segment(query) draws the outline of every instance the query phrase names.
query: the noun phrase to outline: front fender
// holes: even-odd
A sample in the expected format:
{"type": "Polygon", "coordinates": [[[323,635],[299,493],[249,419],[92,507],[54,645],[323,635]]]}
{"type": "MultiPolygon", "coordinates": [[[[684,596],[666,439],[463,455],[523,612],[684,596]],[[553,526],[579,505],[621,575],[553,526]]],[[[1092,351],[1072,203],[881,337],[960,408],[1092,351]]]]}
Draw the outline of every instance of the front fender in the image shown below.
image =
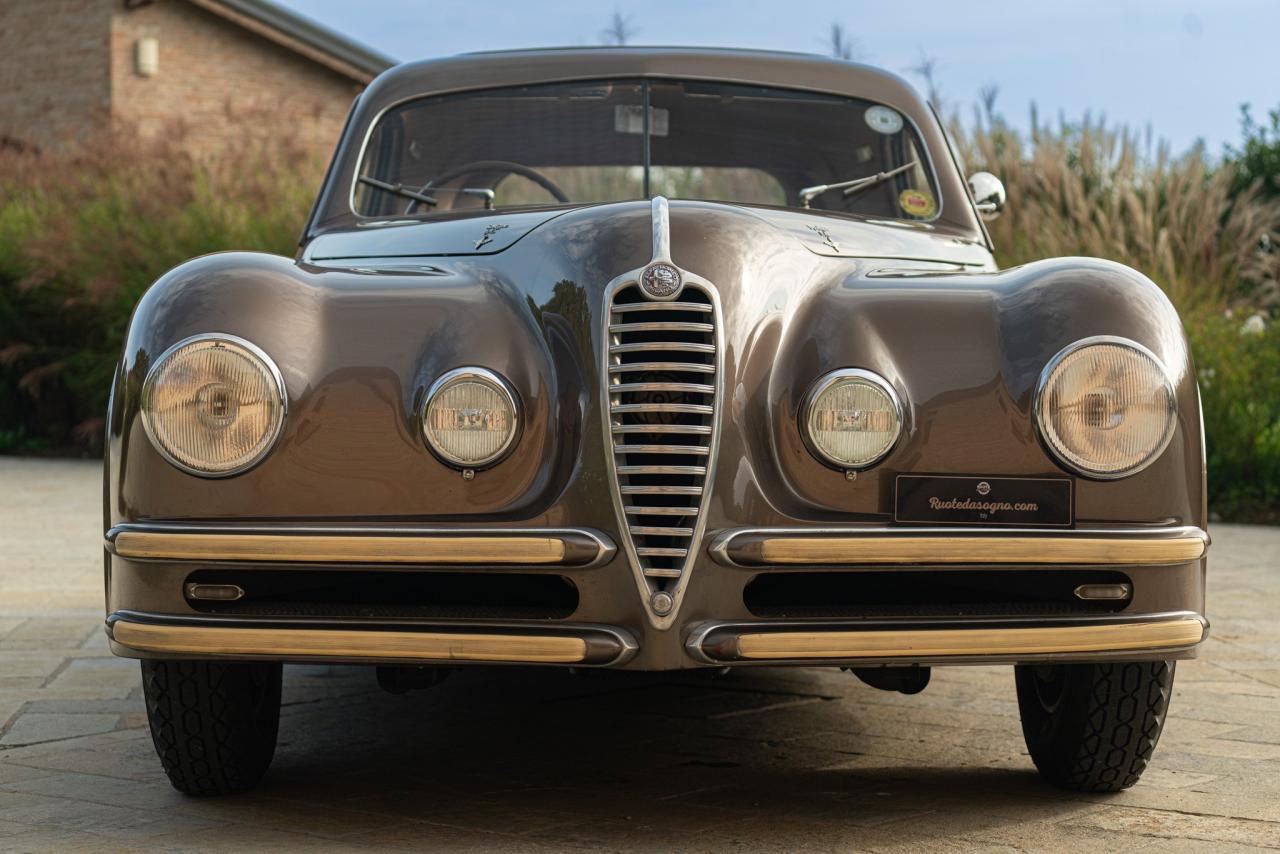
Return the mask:
{"type": "Polygon", "coordinates": [[[458,263],[446,270],[422,264],[389,270],[302,267],[283,257],[252,253],[223,253],[198,258],[168,272],[144,295],[131,320],[112,404],[108,443],[108,524],[161,518],[214,520],[267,514],[288,520],[329,519],[465,518],[479,522],[535,518],[547,512],[581,456],[586,402],[582,358],[560,318],[533,311],[523,293],[494,268],[458,263]],[[283,372],[290,408],[281,442],[260,465],[236,477],[213,480],[187,475],[165,462],[150,443],[139,421],[139,393],[148,370],[169,346],[194,334],[226,332],[256,343],[283,372]],[[481,475],[465,488],[459,472],[438,461],[424,446],[417,421],[427,386],[447,369],[479,363],[506,376],[522,402],[521,453],[502,464],[500,477],[481,475]]]}
{"type": "Polygon", "coordinates": [[[757,414],[775,413],[770,452],[776,477],[770,496],[787,515],[823,519],[856,517],[882,521],[892,516],[893,477],[900,472],[993,475],[1064,475],[1037,437],[1031,405],[1040,374],[1053,356],[1069,344],[1088,336],[1111,335],[1132,339],[1153,351],[1171,374],[1176,390],[1179,423],[1172,443],[1153,465],[1130,477],[1110,482],[1078,480],[1076,514],[1080,523],[1205,524],[1203,465],[1198,393],[1185,335],[1176,311],[1160,289],[1145,276],[1123,265],[1090,258],[1061,258],[996,272],[904,276],[863,267],[835,282],[816,282],[780,329],[767,389],[755,403],[757,414]],[[815,460],[802,443],[798,415],[806,391],[817,377],[846,366],[870,369],[890,380],[905,403],[907,421],[902,440],[885,460],[853,481],[815,460]]]}

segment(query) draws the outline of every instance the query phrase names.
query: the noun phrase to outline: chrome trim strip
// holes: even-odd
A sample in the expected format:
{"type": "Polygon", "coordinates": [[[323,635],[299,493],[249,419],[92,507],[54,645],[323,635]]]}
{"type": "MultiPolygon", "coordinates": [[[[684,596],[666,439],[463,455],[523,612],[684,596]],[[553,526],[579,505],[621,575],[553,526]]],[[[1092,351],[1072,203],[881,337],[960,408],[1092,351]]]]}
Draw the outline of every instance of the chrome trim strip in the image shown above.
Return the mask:
{"type": "Polygon", "coordinates": [[[1064,658],[1180,652],[1193,648],[1208,636],[1208,621],[1194,612],[1164,613],[1089,617],[896,620],[871,620],[827,623],[787,621],[750,623],[707,623],[695,628],[686,639],[686,649],[695,660],[710,664],[851,663],[981,663],[1011,661],[1059,660],[1064,658]]]}
{"type": "Polygon", "coordinates": [[[350,563],[400,563],[438,565],[564,566],[579,569],[595,568],[611,561],[617,547],[607,535],[591,529],[555,528],[528,528],[284,527],[228,525],[190,525],[166,523],[130,523],[112,527],[105,535],[105,548],[122,558],[143,560],[350,563]],[[505,548],[495,555],[478,550],[489,540],[501,540],[505,548]],[[463,559],[431,558],[432,551],[457,550],[463,559]],[[325,546],[344,554],[325,560],[312,556],[325,546]],[[556,543],[562,556],[553,560],[547,544],[556,543]],[[289,548],[302,553],[287,557],[289,548]],[[512,550],[528,547],[532,550],[521,553],[512,550]]]}
{"type": "Polygon", "coordinates": [[[664,197],[659,195],[654,197],[651,201],[651,218],[652,252],[649,264],[662,262],[671,263],[670,240],[669,201],[664,197]]]}
{"type": "Polygon", "coordinates": [[[730,567],[757,568],[762,566],[1008,564],[1047,565],[1171,565],[1201,559],[1207,551],[1211,539],[1204,530],[1190,526],[1154,528],[1043,530],[1016,528],[875,527],[871,528],[748,528],[723,531],[715,537],[707,551],[716,562],[730,567]],[[772,541],[785,551],[789,544],[799,544],[794,557],[770,558],[765,543],[772,541]],[[1127,547],[1134,551],[1130,556],[1115,553],[1127,547]],[[758,554],[748,555],[745,549],[758,546],[758,554]]]}
{"type": "Polygon", "coordinates": [[[627,455],[647,453],[666,454],[680,454],[700,456],[709,456],[709,448],[701,446],[665,445],[627,445],[627,455]]]}
{"type": "Polygon", "coordinates": [[[208,658],[226,656],[279,660],[342,661],[419,661],[423,662],[567,664],[596,667],[621,665],[634,657],[640,647],[630,633],[618,627],[592,624],[515,622],[438,621],[434,622],[318,619],[205,616],[198,617],[119,611],[109,616],[106,626],[113,645],[143,657],[164,656],[208,658]]]}

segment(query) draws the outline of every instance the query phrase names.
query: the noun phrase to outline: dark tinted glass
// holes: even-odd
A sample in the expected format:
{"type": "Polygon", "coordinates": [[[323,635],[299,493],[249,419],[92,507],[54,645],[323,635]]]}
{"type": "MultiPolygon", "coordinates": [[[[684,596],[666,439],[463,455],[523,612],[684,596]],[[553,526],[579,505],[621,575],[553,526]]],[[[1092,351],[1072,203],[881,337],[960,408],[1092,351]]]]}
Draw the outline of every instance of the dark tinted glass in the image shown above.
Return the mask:
{"type": "Polygon", "coordinates": [[[832,210],[871,216],[930,220],[937,212],[936,195],[924,150],[907,118],[891,108],[858,99],[792,90],[691,81],[621,81],[542,85],[472,92],[414,100],[386,112],[370,136],[354,197],[358,213],[368,216],[420,214],[485,206],[507,207],[641,199],[650,195],[832,210]],[[898,173],[872,186],[819,190],[821,185],[845,182],[894,170],[898,173]]]}

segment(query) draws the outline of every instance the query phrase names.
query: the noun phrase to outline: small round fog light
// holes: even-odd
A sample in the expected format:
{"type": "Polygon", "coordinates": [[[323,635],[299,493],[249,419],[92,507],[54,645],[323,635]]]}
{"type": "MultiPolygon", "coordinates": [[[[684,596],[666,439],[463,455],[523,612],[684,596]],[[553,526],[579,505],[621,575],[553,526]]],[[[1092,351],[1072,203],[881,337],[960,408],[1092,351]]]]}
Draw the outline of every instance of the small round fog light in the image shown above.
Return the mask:
{"type": "Polygon", "coordinates": [[[510,452],[518,435],[519,421],[516,397],[508,384],[497,374],[482,368],[468,367],[449,371],[439,378],[428,391],[422,417],[423,434],[429,448],[444,461],[456,467],[467,469],[480,468],[496,464],[510,452]]]}
{"type": "Polygon", "coordinates": [[[901,433],[903,418],[902,406],[892,386],[876,373],[860,369],[846,369],[832,372],[821,378],[809,392],[801,412],[802,433],[812,452],[830,466],[847,470],[867,468],[884,458],[896,443],[901,433]]]}

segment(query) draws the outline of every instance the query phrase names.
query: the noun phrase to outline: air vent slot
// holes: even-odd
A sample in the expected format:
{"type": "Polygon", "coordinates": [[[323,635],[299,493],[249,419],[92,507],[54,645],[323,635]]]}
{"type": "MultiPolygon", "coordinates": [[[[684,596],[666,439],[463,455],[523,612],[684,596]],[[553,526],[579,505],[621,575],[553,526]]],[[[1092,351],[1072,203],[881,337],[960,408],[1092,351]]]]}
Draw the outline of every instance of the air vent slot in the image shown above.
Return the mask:
{"type": "Polygon", "coordinates": [[[673,593],[693,561],[706,503],[708,478],[714,456],[713,441],[720,365],[716,331],[717,313],[710,292],[688,281],[676,302],[650,301],[636,285],[623,286],[614,293],[609,309],[607,377],[610,441],[621,506],[621,527],[652,598],[657,592],[673,593]]]}

